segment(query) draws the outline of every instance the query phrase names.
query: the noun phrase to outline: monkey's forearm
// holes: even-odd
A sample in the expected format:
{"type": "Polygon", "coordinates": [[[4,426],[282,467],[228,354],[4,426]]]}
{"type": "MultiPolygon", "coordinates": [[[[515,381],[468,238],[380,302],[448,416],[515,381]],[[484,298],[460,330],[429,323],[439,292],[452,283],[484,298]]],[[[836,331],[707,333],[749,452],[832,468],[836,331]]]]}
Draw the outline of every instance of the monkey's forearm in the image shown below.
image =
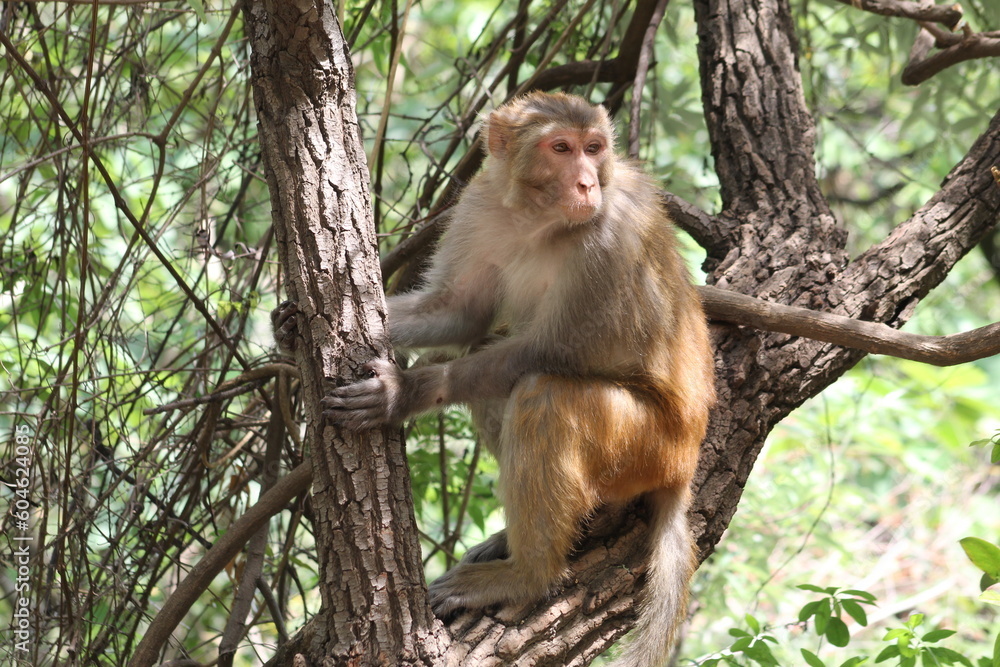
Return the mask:
{"type": "Polygon", "coordinates": [[[442,303],[431,295],[417,293],[391,297],[388,302],[389,326],[390,339],[395,347],[410,349],[415,348],[470,344],[482,338],[488,331],[492,318],[491,308],[475,303],[456,306],[442,303]]]}
{"type": "Polygon", "coordinates": [[[408,414],[431,410],[449,404],[508,397],[519,379],[530,372],[559,372],[560,368],[569,365],[557,363],[531,346],[514,339],[509,339],[485,349],[447,363],[405,371],[406,399],[410,404],[408,414]]]}

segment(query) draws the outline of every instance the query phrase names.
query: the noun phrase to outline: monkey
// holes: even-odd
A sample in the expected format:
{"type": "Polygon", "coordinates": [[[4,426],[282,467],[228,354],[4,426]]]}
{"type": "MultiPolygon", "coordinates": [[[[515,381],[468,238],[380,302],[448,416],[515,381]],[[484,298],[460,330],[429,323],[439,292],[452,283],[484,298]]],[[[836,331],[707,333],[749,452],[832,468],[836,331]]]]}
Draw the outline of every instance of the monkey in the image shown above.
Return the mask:
{"type": "MultiPolygon", "coordinates": [[[[466,351],[447,362],[402,369],[391,360],[377,359],[365,365],[366,378],[330,391],[322,400],[324,417],[352,430],[371,429],[454,403],[468,403],[481,438],[500,463],[499,492],[508,527],[476,547],[428,587],[433,611],[444,619],[461,610],[541,600],[561,581],[582,522],[602,504],[624,502],[644,494],[652,505],[650,561],[636,631],[617,667],[649,667],[665,663],[686,610],[688,584],[697,563],[687,518],[691,486],[714,395],[714,364],[704,312],[675,244],[674,232],[655,185],[639,166],[616,155],[614,127],[606,110],[571,94],[534,92],[496,108],[484,121],[485,164],[459,197],[421,287],[387,300],[389,340],[396,349],[454,348],[466,351]]],[[[275,329],[287,339],[295,309],[275,320],[275,329]]]]}

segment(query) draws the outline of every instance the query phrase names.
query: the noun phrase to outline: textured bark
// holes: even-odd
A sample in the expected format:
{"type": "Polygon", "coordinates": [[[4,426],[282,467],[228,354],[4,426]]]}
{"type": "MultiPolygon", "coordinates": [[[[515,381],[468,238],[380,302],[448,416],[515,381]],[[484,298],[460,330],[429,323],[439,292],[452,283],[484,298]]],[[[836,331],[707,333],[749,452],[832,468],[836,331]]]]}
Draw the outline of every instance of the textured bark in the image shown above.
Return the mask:
{"type": "MultiPolygon", "coordinates": [[[[797,49],[788,6],[783,0],[696,0],[703,93],[712,145],[725,203],[716,237],[722,239],[709,249],[709,283],[781,302],[899,326],[907,320],[916,305],[996,223],[1000,194],[989,173],[990,159],[1000,152],[1000,114],[944,183],[942,190],[909,220],[899,225],[885,240],[849,264],[844,248],[846,230],[833,218],[814,178],[813,145],[814,126],[806,108],[794,59],[797,49]]],[[[836,379],[864,356],[859,352],[804,339],[719,326],[716,331],[719,400],[702,453],[695,506],[702,550],[706,556],[718,541],[736,509],[742,489],[767,434],[779,420],[836,379]]]]}
{"type": "Polygon", "coordinates": [[[321,610],[311,627],[274,659],[274,664],[293,664],[295,651],[303,654],[308,664],[433,664],[444,634],[430,612],[427,601],[403,444],[398,430],[353,435],[322,423],[318,405],[326,387],[340,377],[356,377],[363,362],[389,354],[366,162],[356,120],[353,69],[332,5],[308,1],[250,0],[244,8],[251,54],[254,93],[280,256],[286,270],[287,290],[302,312],[298,353],[308,426],[306,437],[314,468],[315,533],[321,572],[321,610]]]}

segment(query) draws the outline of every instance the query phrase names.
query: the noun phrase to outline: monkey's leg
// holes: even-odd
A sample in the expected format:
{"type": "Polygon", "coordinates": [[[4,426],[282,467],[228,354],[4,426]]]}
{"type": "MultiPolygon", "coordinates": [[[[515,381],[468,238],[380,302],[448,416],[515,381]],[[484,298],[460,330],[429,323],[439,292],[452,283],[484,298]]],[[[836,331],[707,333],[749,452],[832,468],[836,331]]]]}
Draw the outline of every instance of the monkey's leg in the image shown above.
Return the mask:
{"type": "Polygon", "coordinates": [[[581,464],[581,431],[574,429],[579,417],[564,413],[574,408],[571,400],[558,406],[561,387],[553,387],[566,381],[558,378],[532,376],[521,381],[509,400],[497,447],[501,473],[501,492],[507,517],[506,540],[510,556],[504,560],[476,561],[500,544],[498,535],[490,539],[491,547],[482,553],[474,549],[469,556],[430,586],[432,607],[439,616],[446,616],[458,608],[480,608],[496,604],[534,600],[543,597],[564,573],[567,555],[577,534],[580,520],[596,507],[597,498],[581,464]]]}

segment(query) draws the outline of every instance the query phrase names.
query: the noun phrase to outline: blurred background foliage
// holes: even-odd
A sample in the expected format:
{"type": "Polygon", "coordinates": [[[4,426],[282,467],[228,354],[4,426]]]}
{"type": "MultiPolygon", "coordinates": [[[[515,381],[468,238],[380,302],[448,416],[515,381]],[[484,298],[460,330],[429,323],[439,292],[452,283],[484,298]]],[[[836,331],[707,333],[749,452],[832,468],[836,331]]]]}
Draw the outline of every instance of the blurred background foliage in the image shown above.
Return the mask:
{"type": "MultiPolygon", "coordinates": [[[[191,564],[258,496],[269,394],[260,381],[247,385],[240,374],[276,360],[266,314],[282,298],[248,76],[248,52],[238,8],[192,1],[82,7],[65,3],[3,3],[0,14],[4,59],[0,65],[0,328],[2,468],[8,486],[16,478],[13,430],[27,426],[31,435],[32,643],[29,656],[3,641],[0,654],[27,664],[122,664],[146,624],[191,564]],[[235,381],[250,390],[207,405],[189,401],[235,381]]],[[[858,641],[877,640],[880,624],[919,608],[931,622],[960,630],[950,645],[973,656],[983,654],[998,615],[976,601],[979,573],[965,560],[957,541],[968,534],[999,541],[998,472],[986,448],[968,446],[1000,431],[1000,358],[944,370],[882,357],[870,357],[773,431],[730,529],[695,581],[695,613],[682,648],[682,665],[719,651],[747,612],[789,632],[788,664],[799,664],[797,647],[830,651],[794,624],[808,584],[866,589],[880,599],[858,641]]],[[[476,117],[555,66],[616,56],[633,6],[609,0],[479,0],[439,3],[346,2],[339,10],[357,70],[358,111],[371,166],[373,198],[383,254],[445,204],[474,169],[476,117]]],[[[800,66],[817,125],[817,173],[857,255],[922,205],[1000,107],[1000,70],[995,61],[968,61],[913,89],[898,83],[916,28],[913,22],[868,14],[832,0],[790,0],[801,42],[800,66]]],[[[414,493],[430,576],[503,523],[494,496],[496,466],[480,451],[464,410],[454,410],[407,425],[414,493]]],[[[713,213],[721,206],[701,108],[694,14],[688,2],[669,4],[643,96],[640,157],[668,190],[713,213]]],[[[319,607],[310,504],[304,499],[272,523],[263,574],[274,600],[259,602],[236,664],[263,663],[281,636],[300,627],[319,607]]],[[[930,334],[956,333],[1000,319],[1000,258],[995,237],[967,257],[919,307],[907,330],[930,334]]],[[[167,657],[213,661],[243,563],[237,558],[186,618],[167,657]]],[[[7,626],[18,591],[12,555],[18,529],[8,514],[0,541],[0,628],[7,626]]],[[[975,30],[1000,30],[1000,6],[992,0],[964,0],[966,18],[975,30]]],[[[633,94],[628,85],[597,83],[572,88],[618,110],[633,94]]],[[[292,440],[282,454],[286,470],[303,459],[292,440]]],[[[685,237],[690,262],[696,270],[705,254],[685,237]]],[[[627,136],[627,113],[619,113],[620,135],[627,136]]]]}

